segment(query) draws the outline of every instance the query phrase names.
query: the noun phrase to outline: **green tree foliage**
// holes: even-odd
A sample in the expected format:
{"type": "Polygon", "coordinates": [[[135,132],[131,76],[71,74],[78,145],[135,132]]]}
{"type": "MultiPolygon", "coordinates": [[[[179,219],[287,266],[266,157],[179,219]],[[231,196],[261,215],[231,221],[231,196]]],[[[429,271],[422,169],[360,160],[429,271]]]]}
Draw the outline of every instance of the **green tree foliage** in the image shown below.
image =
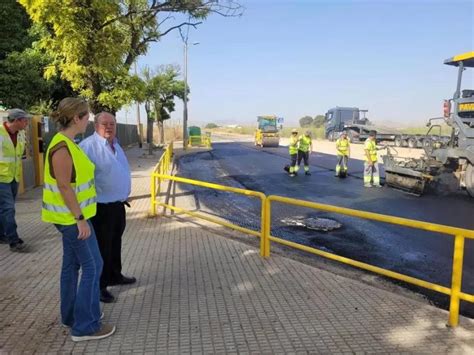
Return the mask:
{"type": "Polygon", "coordinates": [[[175,111],[175,98],[184,99],[184,81],[178,80],[179,74],[178,68],[171,66],[162,66],[153,73],[149,68],[145,68],[143,72],[144,81],[143,98],[147,115],[147,140],[151,147],[153,132],[153,123],[157,122],[160,134],[160,143],[164,143],[164,135],[163,122],[171,117],[171,112],[175,111]]]}
{"type": "Polygon", "coordinates": [[[219,126],[217,124],[213,123],[210,123],[206,124],[205,128],[208,129],[218,128],[219,126]]]}
{"type": "Polygon", "coordinates": [[[312,123],[313,126],[316,127],[320,127],[324,125],[325,121],[325,116],[323,115],[316,115],[312,123]]]}
{"type": "Polygon", "coordinates": [[[307,128],[305,127],[310,127],[313,121],[313,118],[310,116],[305,116],[299,119],[299,121],[300,127],[307,128]]]}
{"type": "Polygon", "coordinates": [[[35,44],[40,37],[41,30],[35,25],[31,26],[31,22],[24,8],[14,0],[2,0],[0,6],[0,15],[5,20],[0,22],[0,66],[0,98],[4,106],[8,108],[19,107],[37,113],[45,114],[46,102],[50,106],[54,105],[65,96],[70,96],[72,91],[69,85],[58,77],[54,77],[46,81],[43,76],[44,70],[50,63],[50,59],[35,44]]]}
{"type": "Polygon", "coordinates": [[[72,89],[79,92],[82,96],[89,98],[93,112],[104,110],[115,111],[140,96],[139,78],[129,73],[130,67],[137,57],[146,53],[150,43],[155,42],[173,30],[185,26],[196,26],[211,13],[217,13],[227,16],[236,16],[242,12],[241,6],[233,0],[217,1],[213,0],[75,0],[17,0],[23,5],[33,21],[45,29],[45,34],[41,37],[39,44],[53,60],[52,65],[47,68],[45,75],[49,78],[59,73],[62,78],[70,82],[72,89]],[[191,20],[175,24],[173,13],[185,14],[191,20]]]}
{"type": "Polygon", "coordinates": [[[28,34],[28,30],[31,26],[31,21],[21,5],[16,2],[16,0],[0,0],[0,18],[2,19],[0,22],[0,60],[4,60],[10,52],[20,52],[27,48],[31,45],[33,38],[28,34]]]}
{"type": "Polygon", "coordinates": [[[0,77],[0,96],[3,105],[10,108],[17,107],[28,109],[43,98],[48,96],[51,84],[42,78],[42,69],[45,63],[44,58],[41,54],[34,50],[29,49],[21,53],[17,52],[10,53],[4,60],[0,61],[0,72],[2,73],[0,77]]]}

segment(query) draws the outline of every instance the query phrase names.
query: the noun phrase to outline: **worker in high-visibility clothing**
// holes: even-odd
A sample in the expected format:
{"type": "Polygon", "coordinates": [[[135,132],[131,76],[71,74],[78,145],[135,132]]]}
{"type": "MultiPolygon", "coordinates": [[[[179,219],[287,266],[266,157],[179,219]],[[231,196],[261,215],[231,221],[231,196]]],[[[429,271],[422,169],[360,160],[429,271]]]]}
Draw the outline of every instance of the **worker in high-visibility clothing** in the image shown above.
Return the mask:
{"type": "Polygon", "coordinates": [[[347,136],[347,132],[343,131],[339,137],[336,142],[337,160],[336,171],[335,176],[338,177],[347,175],[348,165],[348,160],[350,156],[350,142],[347,136]]]}
{"type": "Polygon", "coordinates": [[[24,130],[28,125],[31,115],[20,109],[9,109],[6,122],[0,125],[0,244],[9,244],[11,252],[22,252],[26,250],[26,245],[17,232],[17,225],[15,219],[15,201],[18,190],[19,183],[22,176],[22,159],[25,149],[26,138],[24,130]]]}
{"type": "Polygon", "coordinates": [[[297,160],[296,171],[298,171],[302,160],[304,161],[304,167],[305,175],[311,175],[310,171],[309,170],[309,156],[311,153],[313,148],[312,145],[311,132],[306,130],[305,134],[300,136],[298,140],[299,144],[298,145],[298,155],[297,160]]]}
{"type": "Polygon", "coordinates": [[[370,188],[371,187],[382,187],[380,184],[380,177],[379,172],[377,151],[378,149],[376,143],[376,131],[369,131],[369,137],[366,139],[364,147],[365,156],[364,171],[364,187],[370,188]]]}
{"type": "Polygon", "coordinates": [[[289,177],[293,177],[297,175],[296,163],[297,165],[298,147],[299,143],[298,136],[298,131],[294,128],[291,133],[291,135],[289,145],[289,152],[291,161],[289,169],[289,177]]]}
{"type": "Polygon", "coordinates": [[[84,134],[89,123],[89,104],[81,98],[66,97],[60,101],[57,110],[52,113],[51,117],[59,129],[50,142],[45,158],[42,214],[42,221],[53,224],[61,234],[63,255],[62,260],[60,290],[60,307],[62,324],[70,328],[73,342],[103,339],[115,333],[115,326],[102,323],[102,315],[100,305],[99,285],[103,264],[94,229],[90,219],[95,216],[97,210],[95,180],[95,165],[73,139],[79,134],[84,134]]]}

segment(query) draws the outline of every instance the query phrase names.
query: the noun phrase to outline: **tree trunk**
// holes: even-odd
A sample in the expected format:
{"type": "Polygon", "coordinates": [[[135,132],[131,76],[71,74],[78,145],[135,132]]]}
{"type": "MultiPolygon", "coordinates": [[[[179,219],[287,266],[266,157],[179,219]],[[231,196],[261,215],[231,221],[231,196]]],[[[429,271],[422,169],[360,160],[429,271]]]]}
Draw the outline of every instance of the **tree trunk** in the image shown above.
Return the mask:
{"type": "Polygon", "coordinates": [[[162,120],[158,121],[159,132],[159,136],[160,144],[164,145],[165,144],[164,133],[164,121],[160,121],[162,120]]]}
{"type": "Polygon", "coordinates": [[[153,154],[153,124],[154,120],[151,114],[150,106],[149,102],[145,102],[145,108],[147,116],[147,136],[148,150],[148,154],[151,155],[153,154]]]}

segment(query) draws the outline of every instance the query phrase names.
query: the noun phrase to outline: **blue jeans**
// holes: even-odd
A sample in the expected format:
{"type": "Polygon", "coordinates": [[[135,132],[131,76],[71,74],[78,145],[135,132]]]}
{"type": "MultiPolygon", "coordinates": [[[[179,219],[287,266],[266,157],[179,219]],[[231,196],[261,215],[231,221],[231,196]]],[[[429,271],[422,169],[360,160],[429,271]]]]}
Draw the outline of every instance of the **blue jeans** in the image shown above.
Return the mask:
{"type": "Polygon", "coordinates": [[[9,183],[0,183],[0,238],[4,238],[11,245],[15,244],[19,242],[19,237],[17,233],[17,225],[15,219],[15,200],[18,190],[18,183],[14,180],[9,183]]]}
{"type": "Polygon", "coordinates": [[[61,313],[62,323],[71,327],[71,332],[73,336],[81,336],[95,334],[100,328],[100,315],[101,317],[99,284],[103,263],[98,246],[95,233],[92,224],[88,221],[92,233],[88,239],[84,240],[78,240],[78,229],[76,224],[72,225],[55,225],[62,235],[63,247],[63,260],[61,274],[60,292],[61,300],[61,313]],[[79,269],[82,269],[81,278],[78,285],[79,269]]]}

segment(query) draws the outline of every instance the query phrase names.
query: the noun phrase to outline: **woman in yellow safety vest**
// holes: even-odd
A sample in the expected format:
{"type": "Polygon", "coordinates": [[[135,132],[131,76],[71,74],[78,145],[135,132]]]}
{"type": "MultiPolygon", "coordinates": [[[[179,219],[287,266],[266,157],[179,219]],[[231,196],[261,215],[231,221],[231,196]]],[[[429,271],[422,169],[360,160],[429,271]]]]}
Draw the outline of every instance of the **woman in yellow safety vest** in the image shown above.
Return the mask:
{"type": "Polygon", "coordinates": [[[65,98],[60,103],[57,110],[50,115],[60,129],[50,142],[45,158],[42,220],[54,224],[62,235],[63,253],[60,290],[62,323],[71,328],[72,341],[101,339],[113,334],[116,327],[100,323],[101,315],[99,296],[99,284],[103,263],[94,231],[89,219],[96,214],[96,192],[94,182],[94,165],[83,151],[74,141],[75,136],[84,133],[88,124],[89,110],[87,102],[78,98],[65,98]],[[81,278],[78,284],[79,270],[81,268],[81,278]]]}
{"type": "Polygon", "coordinates": [[[313,148],[312,145],[311,132],[306,130],[305,135],[299,136],[298,155],[298,159],[296,167],[296,171],[298,171],[302,160],[304,160],[304,167],[305,175],[311,175],[310,171],[309,170],[309,156],[311,153],[313,148]]]}
{"type": "Polygon", "coordinates": [[[336,141],[337,159],[336,171],[335,176],[338,177],[344,177],[347,175],[348,165],[348,159],[350,155],[350,142],[347,136],[347,132],[343,131],[340,136],[336,141]]]}

